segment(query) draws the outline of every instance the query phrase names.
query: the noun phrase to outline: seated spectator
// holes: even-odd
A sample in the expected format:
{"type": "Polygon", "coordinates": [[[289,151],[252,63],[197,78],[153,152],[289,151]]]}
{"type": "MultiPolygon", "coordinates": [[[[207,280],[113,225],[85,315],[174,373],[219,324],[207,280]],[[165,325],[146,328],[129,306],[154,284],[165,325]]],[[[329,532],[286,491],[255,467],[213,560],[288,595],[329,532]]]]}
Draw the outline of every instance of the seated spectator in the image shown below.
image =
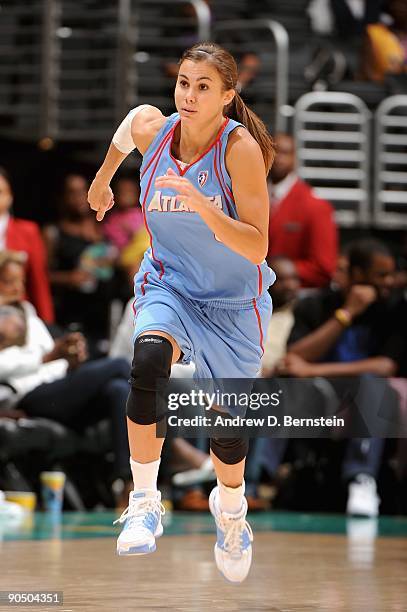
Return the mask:
{"type": "Polygon", "coordinates": [[[258,55],[254,53],[244,53],[240,59],[238,65],[238,78],[237,87],[239,92],[241,92],[256,79],[261,68],[261,61],[258,55]]]}
{"type": "Polygon", "coordinates": [[[24,301],[24,266],[11,257],[0,262],[0,294],[2,303],[12,303],[13,306],[0,306],[0,381],[8,384],[16,391],[18,400],[15,407],[26,415],[49,418],[81,433],[86,427],[104,419],[110,419],[115,458],[114,477],[131,482],[125,411],[128,389],[129,366],[125,360],[108,358],[87,362],[87,351],[85,338],[79,333],[71,333],[54,340],[30,303],[24,301]]]}
{"type": "Polygon", "coordinates": [[[106,239],[117,248],[119,252],[128,245],[134,235],[139,229],[144,227],[143,213],[139,202],[140,190],[136,182],[131,178],[119,177],[114,185],[114,191],[115,205],[103,222],[103,229],[106,239]]]}
{"type": "Polygon", "coordinates": [[[340,251],[338,256],[336,268],[335,272],[332,279],[331,287],[340,291],[346,292],[349,282],[349,259],[346,247],[340,251]]]}
{"type": "Polygon", "coordinates": [[[387,75],[399,75],[406,74],[407,70],[407,3],[403,0],[388,0],[386,11],[389,14],[393,22],[391,26],[383,23],[377,23],[369,25],[366,29],[366,35],[362,59],[362,76],[368,80],[382,82],[387,75]]]}
{"type": "MultiPolygon", "coordinates": [[[[341,289],[327,289],[300,300],[295,309],[295,323],[289,339],[289,352],[277,367],[280,374],[297,377],[323,377],[328,379],[338,397],[348,394],[358,394],[358,408],[368,424],[370,416],[377,414],[383,398],[386,397],[386,407],[394,413],[398,411],[398,398],[383,378],[397,375],[405,343],[405,315],[403,304],[393,296],[395,261],[388,249],[382,243],[372,240],[362,240],[352,244],[348,251],[349,263],[349,285],[341,289]],[[375,378],[373,383],[372,375],[382,378],[375,378]]],[[[374,438],[356,438],[349,441],[348,449],[343,468],[343,477],[349,484],[347,512],[372,516],[377,515],[379,502],[376,490],[376,481],[385,440],[374,438]]]]}
{"type": "Polygon", "coordinates": [[[117,250],[116,271],[114,289],[114,296],[124,304],[133,293],[134,277],[138,270],[145,252],[150,247],[150,239],[144,224],[143,213],[139,202],[140,192],[138,183],[131,177],[121,176],[113,186],[115,201],[115,206],[104,219],[103,228],[105,239],[111,243],[117,250]]]}
{"type": "Polygon", "coordinates": [[[24,346],[27,330],[24,312],[14,306],[2,306],[0,308],[0,351],[1,351],[12,346],[24,346]]]}
{"type": "Polygon", "coordinates": [[[109,306],[111,295],[111,280],[113,276],[116,253],[115,248],[103,241],[102,226],[97,224],[87,202],[87,181],[82,175],[69,175],[65,178],[60,209],[60,217],[56,226],[49,226],[44,229],[48,249],[50,273],[55,299],[57,322],[64,327],[76,322],[93,341],[107,336],[109,306]]]}
{"type": "Polygon", "coordinates": [[[35,306],[41,318],[51,324],[54,320],[54,310],[49,285],[45,249],[38,226],[34,222],[15,218],[10,214],[13,201],[13,194],[9,174],[0,166],[0,251],[6,249],[23,252],[26,257],[25,263],[27,279],[27,296],[35,306]]]}
{"type": "Polygon", "coordinates": [[[299,179],[295,171],[296,160],[294,139],[287,134],[278,134],[275,140],[277,152],[276,158],[269,174],[270,212],[268,257],[284,255],[293,261],[303,287],[322,287],[328,285],[335,270],[337,254],[337,232],[331,205],[327,202],[318,198],[307,184],[299,179]]]}
{"type": "Polygon", "coordinates": [[[366,25],[378,21],[383,3],[383,0],[311,0],[307,10],[310,16],[311,20],[312,29],[319,34],[328,34],[332,35],[336,32],[341,38],[347,38],[359,36],[363,33],[366,25]]]}
{"type": "Polygon", "coordinates": [[[298,275],[295,266],[291,260],[283,256],[274,256],[267,261],[275,272],[276,276],[276,280],[269,290],[273,301],[273,314],[266,335],[264,346],[264,353],[262,359],[262,376],[268,378],[272,376],[276,365],[284,356],[286,352],[287,342],[292,328],[294,324],[294,316],[293,311],[298,295],[300,285],[298,275]]]}

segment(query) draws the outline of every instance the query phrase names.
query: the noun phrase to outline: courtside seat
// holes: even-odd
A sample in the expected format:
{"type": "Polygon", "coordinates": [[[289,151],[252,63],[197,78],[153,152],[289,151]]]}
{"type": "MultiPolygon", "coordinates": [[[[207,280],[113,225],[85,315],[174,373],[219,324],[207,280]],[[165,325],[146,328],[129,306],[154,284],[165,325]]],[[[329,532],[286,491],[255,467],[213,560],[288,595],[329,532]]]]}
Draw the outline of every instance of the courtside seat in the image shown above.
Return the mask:
{"type": "MultiPolygon", "coordinates": [[[[0,475],[3,485],[12,490],[31,490],[39,469],[62,469],[67,475],[65,487],[65,500],[70,509],[84,511],[87,503],[84,497],[83,480],[93,479],[91,465],[99,465],[103,458],[108,459],[108,455],[112,448],[111,441],[110,423],[107,419],[90,427],[80,434],[52,420],[41,418],[11,418],[0,416],[0,475]],[[30,469],[34,466],[34,472],[30,469]]],[[[105,504],[109,505],[109,495],[103,480],[97,483],[97,492],[104,491],[105,504]]]]}
{"type": "Polygon", "coordinates": [[[21,456],[33,451],[43,451],[56,460],[69,456],[77,452],[81,447],[81,441],[79,435],[60,424],[48,419],[40,418],[21,418],[17,419],[5,418],[0,418],[0,458],[4,460],[9,460],[21,456]]]}
{"type": "Polygon", "coordinates": [[[88,427],[82,435],[54,421],[43,418],[22,418],[16,419],[4,417],[0,417],[0,460],[13,459],[33,451],[44,451],[48,457],[55,461],[63,459],[79,453],[96,455],[106,453],[111,450],[111,435],[110,424],[107,419],[88,427]]]}

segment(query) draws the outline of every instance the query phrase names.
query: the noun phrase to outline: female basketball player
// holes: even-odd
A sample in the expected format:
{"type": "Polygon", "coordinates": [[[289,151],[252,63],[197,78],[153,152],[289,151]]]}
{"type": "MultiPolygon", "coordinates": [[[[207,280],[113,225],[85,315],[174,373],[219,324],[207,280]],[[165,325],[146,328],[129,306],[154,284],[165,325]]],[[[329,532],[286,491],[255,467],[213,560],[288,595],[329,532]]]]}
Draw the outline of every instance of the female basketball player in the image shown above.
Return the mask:
{"type": "MultiPolygon", "coordinates": [[[[247,108],[236,91],[237,67],[232,56],[216,44],[204,43],[187,50],[181,59],[175,93],[176,113],[167,118],[155,107],[144,105],[132,110],[116,131],[106,157],[91,186],[88,199],[100,222],[114,203],[109,183],[122,161],[136,146],[143,156],[141,171],[141,202],[151,245],[135,278],[135,345],[127,412],[134,490],[130,495],[129,507],[119,520],[125,524],[116,549],[121,556],[155,551],[155,538],[162,534],[161,515],[163,511],[157,486],[162,440],[156,438],[156,422],[162,418],[156,415],[155,394],[157,378],[169,378],[171,365],[179,360],[195,362],[197,378],[255,378],[260,366],[263,334],[271,315],[271,302],[267,291],[275,276],[264,261],[268,244],[268,200],[266,176],[275,155],[272,140],[261,120],[247,108]]],[[[247,576],[251,562],[253,536],[246,519],[247,505],[244,495],[244,467],[248,444],[246,439],[211,439],[211,453],[219,483],[210,495],[210,508],[217,524],[216,563],[223,575],[232,582],[241,582],[247,576]]]]}

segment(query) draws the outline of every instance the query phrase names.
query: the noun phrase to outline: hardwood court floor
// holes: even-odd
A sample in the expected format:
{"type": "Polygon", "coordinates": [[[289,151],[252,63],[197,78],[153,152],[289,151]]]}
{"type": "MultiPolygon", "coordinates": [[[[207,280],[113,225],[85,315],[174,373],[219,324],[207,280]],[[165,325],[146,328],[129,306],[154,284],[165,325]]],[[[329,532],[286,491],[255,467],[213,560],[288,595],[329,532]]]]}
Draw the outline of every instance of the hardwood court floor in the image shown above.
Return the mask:
{"type": "Polygon", "coordinates": [[[72,612],[170,611],[201,612],[205,611],[333,612],[407,612],[407,540],[399,537],[371,540],[360,537],[355,539],[340,535],[301,533],[260,532],[255,535],[254,561],[249,579],[240,586],[230,585],[218,575],[213,559],[214,535],[200,534],[165,536],[158,541],[157,551],[149,556],[121,558],[115,556],[115,538],[69,540],[5,541],[0,544],[0,590],[64,590],[64,605],[60,607],[17,607],[22,612],[67,610],[72,612]]]}

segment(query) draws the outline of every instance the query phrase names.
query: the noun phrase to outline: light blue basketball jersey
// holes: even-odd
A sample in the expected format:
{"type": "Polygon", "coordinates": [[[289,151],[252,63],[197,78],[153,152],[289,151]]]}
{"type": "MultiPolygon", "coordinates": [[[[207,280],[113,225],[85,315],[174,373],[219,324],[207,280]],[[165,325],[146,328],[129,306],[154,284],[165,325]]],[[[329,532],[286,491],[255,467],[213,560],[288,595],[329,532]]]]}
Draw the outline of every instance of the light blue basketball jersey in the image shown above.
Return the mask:
{"type": "Polygon", "coordinates": [[[203,301],[219,300],[236,301],[253,299],[265,292],[275,279],[275,274],[264,261],[261,265],[255,265],[220,242],[198,214],[176,199],[176,192],[170,189],[156,190],[155,179],[167,173],[168,167],[185,177],[227,215],[235,219],[239,218],[233,197],[231,181],[225,166],[225,154],[229,133],[242,124],[227,118],[211,147],[195,162],[183,168],[171,154],[171,148],[174,131],[180,120],[178,113],[174,113],[167,120],[145,153],[141,169],[141,202],[146,226],[150,236],[151,248],[146,251],[140,270],[143,274],[143,282],[148,284],[148,275],[152,274],[164,283],[191,299],[203,301]]]}

